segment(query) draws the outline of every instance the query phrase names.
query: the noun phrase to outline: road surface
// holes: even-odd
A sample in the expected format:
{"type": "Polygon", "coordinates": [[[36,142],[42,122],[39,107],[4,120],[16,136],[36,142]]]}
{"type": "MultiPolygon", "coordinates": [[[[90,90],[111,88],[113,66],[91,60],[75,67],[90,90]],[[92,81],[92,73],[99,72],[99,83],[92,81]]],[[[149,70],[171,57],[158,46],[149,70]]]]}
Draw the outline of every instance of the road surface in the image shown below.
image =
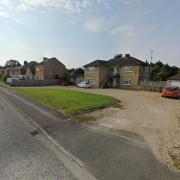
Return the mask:
{"type": "MultiPolygon", "coordinates": [[[[0,149],[1,157],[0,161],[5,165],[1,167],[1,174],[7,175],[5,170],[9,170],[12,174],[20,171],[21,174],[25,173],[38,176],[41,171],[44,178],[46,175],[53,176],[49,179],[55,179],[61,175],[66,177],[58,178],[61,179],[72,178],[72,174],[59,162],[55,156],[48,152],[45,145],[40,148],[38,144],[41,144],[34,138],[40,136],[31,137],[27,128],[24,127],[20,121],[18,115],[29,121],[32,121],[39,125],[51,137],[73,157],[72,159],[83,169],[85,170],[84,176],[84,180],[91,179],[107,180],[111,179],[116,180],[180,180],[180,174],[173,172],[159,162],[155,157],[150,148],[143,139],[137,135],[122,131],[112,131],[108,129],[101,129],[97,127],[93,127],[76,122],[49,108],[34,101],[29,98],[14,93],[10,90],[0,88],[1,95],[9,103],[1,103],[2,107],[0,113],[6,113],[2,116],[0,132],[4,134],[8,131],[3,129],[14,129],[13,135],[6,135],[11,140],[7,141],[4,139],[1,146],[7,147],[3,150],[0,149]],[[22,166],[30,156],[33,156],[30,164],[30,168],[22,166]],[[18,153],[22,148],[25,149],[25,153],[13,154],[19,148],[18,153]],[[14,112],[11,112],[10,106],[14,108],[14,112]],[[11,153],[6,155],[8,148],[11,153]],[[11,166],[11,163],[5,163],[9,160],[13,165],[11,166]],[[11,168],[6,168],[6,164],[11,167],[11,168]],[[44,165],[48,169],[44,170],[44,165]],[[10,141],[13,148],[9,145],[10,141]],[[10,169],[16,167],[17,164],[17,169],[10,169]],[[36,165],[36,160],[39,165],[36,165]]],[[[79,172],[81,174],[81,168],[79,172]]]]}
{"type": "Polygon", "coordinates": [[[75,180],[72,174],[64,165],[55,153],[50,150],[47,146],[48,144],[40,134],[38,135],[33,127],[30,127],[30,125],[26,125],[21,115],[3,98],[0,93],[0,179],[5,180],[25,179],[32,180],[36,179],[41,180],[47,179],[48,180],[60,180],[58,179],[67,180],[75,180]]]}

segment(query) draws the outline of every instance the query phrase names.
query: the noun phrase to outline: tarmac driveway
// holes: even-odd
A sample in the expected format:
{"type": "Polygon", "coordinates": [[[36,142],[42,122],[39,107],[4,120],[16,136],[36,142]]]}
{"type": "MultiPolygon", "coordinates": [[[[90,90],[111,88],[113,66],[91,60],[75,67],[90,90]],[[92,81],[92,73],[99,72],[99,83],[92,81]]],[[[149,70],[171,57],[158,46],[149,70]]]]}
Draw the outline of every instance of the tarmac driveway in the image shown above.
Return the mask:
{"type": "Polygon", "coordinates": [[[94,93],[113,96],[121,101],[122,108],[109,108],[95,112],[89,113],[97,118],[95,125],[105,126],[105,127],[122,130],[137,134],[143,137],[145,140],[151,147],[154,153],[161,162],[168,165],[169,167],[173,168],[172,164],[171,155],[175,155],[180,157],[180,100],[166,98],[162,98],[160,93],[145,91],[119,90],[121,89],[82,89],[72,88],[76,90],[94,93]]]}

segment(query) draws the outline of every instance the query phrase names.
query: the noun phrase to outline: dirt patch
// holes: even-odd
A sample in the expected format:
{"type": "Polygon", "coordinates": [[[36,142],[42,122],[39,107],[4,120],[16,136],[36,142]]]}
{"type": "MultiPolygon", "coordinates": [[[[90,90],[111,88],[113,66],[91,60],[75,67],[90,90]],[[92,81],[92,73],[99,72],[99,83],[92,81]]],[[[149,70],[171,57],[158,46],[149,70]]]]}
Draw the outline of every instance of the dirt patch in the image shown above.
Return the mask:
{"type": "Polygon", "coordinates": [[[175,169],[179,168],[179,164],[177,167],[177,160],[179,163],[180,148],[173,148],[176,147],[180,147],[180,100],[166,98],[162,98],[160,93],[144,91],[131,91],[127,90],[107,89],[76,89],[76,90],[112,96],[118,99],[122,102],[120,108],[114,108],[112,107],[101,110],[95,112],[89,113],[89,115],[95,117],[98,125],[118,130],[123,130],[134,133],[144,137],[146,141],[151,147],[153,151],[156,156],[162,163],[166,164],[170,167],[175,169]]]}
{"type": "Polygon", "coordinates": [[[84,115],[76,115],[75,118],[77,120],[80,122],[89,122],[96,121],[96,117],[88,115],[88,114],[84,115]]]}

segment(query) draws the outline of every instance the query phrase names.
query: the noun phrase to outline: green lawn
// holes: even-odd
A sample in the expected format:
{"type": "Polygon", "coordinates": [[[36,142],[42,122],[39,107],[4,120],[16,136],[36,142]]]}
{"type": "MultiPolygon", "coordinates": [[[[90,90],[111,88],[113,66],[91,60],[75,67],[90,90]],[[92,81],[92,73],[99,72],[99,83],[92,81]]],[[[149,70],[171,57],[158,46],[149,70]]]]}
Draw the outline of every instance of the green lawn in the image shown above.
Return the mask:
{"type": "Polygon", "coordinates": [[[115,98],[107,96],[93,94],[80,92],[71,90],[56,88],[58,89],[38,88],[15,88],[15,90],[36,100],[57,110],[63,110],[64,113],[68,115],[76,115],[80,113],[88,110],[92,110],[96,108],[100,109],[105,107],[108,106],[115,105],[119,102],[115,98]]]}

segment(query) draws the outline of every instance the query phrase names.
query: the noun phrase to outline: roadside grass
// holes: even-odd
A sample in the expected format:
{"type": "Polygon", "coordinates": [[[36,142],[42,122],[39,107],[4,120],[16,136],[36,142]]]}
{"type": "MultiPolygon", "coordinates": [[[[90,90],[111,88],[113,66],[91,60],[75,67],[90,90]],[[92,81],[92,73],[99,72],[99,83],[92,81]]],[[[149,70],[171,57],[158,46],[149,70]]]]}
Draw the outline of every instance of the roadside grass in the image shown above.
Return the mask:
{"type": "Polygon", "coordinates": [[[172,160],[175,167],[179,170],[180,170],[180,156],[174,155],[175,154],[170,154],[170,156],[172,160]]]}
{"type": "Polygon", "coordinates": [[[46,105],[59,111],[63,111],[66,115],[70,115],[76,118],[80,121],[85,121],[91,119],[91,120],[94,118],[82,116],[83,113],[92,111],[105,108],[111,106],[113,106],[118,105],[119,101],[118,100],[114,98],[109,96],[99,95],[88,93],[80,92],[66,89],[62,89],[56,88],[58,89],[38,88],[12,88],[16,91],[24,95],[28,96],[37,101],[46,105]]]}
{"type": "Polygon", "coordinates": [[[96,121],[96,117],[87,115],[76,115],[75,118],[80,122],[94,121],[96,121]]]}

